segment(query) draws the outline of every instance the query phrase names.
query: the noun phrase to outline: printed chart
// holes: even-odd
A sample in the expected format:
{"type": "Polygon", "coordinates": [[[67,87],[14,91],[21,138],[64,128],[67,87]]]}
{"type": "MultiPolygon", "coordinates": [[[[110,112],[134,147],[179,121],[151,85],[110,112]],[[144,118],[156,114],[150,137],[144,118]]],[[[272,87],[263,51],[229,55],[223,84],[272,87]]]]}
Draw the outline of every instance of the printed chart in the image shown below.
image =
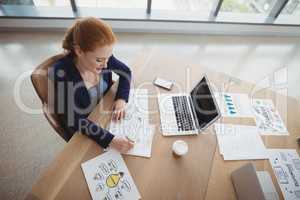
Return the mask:
{"type": "Polygon", "coordinates": [[[268,149],[269,159],[269,161],[273,169],[275,175],[279,184],[285,199],[288,200],[300,200],[300,159],[295,149],[268,149]]]}
{"type": "Polygon", "coordinates": [[[252,105],[254,114],[255,114],[255,118],[257,126],[262,135],[287,135],[289,134],[286,127],[281,118],[278,112],[274,107],[272,100],[268,99],[253,99],[252,105]]]}
{"type": "Polygon", "coordinates": [[[250,100],[247,94],[239,93],[216,93],[216,99],[223,117],[238,117],[253,118],[253,112],[252,112],[250,100]]]}

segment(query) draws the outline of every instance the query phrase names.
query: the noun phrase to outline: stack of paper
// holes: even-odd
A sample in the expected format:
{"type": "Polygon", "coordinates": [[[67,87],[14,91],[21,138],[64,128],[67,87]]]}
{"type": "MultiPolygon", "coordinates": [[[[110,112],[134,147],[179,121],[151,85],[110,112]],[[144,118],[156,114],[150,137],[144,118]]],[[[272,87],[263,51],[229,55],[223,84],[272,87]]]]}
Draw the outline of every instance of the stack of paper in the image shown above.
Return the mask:
{"type": "Polygon", "coordinates": [[[104,199],[109,200],[113,199],[132,200],[136,200],[141,198],[137,188],[120,153],[113,150],[112,150],[100,155],[86,162],[81,164],[82,169],[91,195],[93,200],[102,200],[104,199]]]}
{"type": "Polygon", "coordinates": [[[222,116],[227,117],[239,117],[254,118],[251,106],[250,100],[247,94],[239,93],[215,93],[215,96],[221,112],[222,116]]]}
{"type": "Polygon", "coordinates": [[[279,114],[279,113],[274,107],[272,100],[268,99],[253,99],[252,105],[254,114],[255,114],[255,118],[257,126],[262,135],[287,135],[289,134],[279,114]]]}
{"type": "Polygon", "coordinates": [[[266,159],[268,158],[266,149],[256,127],[254,126],[245,126],[226,124],[215,124],[215,129],[219,146],[220,154],[223,155],[224,160],[238,160],[259,159],[266,159]]]}
{"type": "Polygon", "coordinates": [[[135,144],[133,148],[124,154],[146,157],[151,157],[151,150],[154,130],[154,126],[150,125],[149,122],[148,96],[148,91],[144,89],[139,89],[137,90],[131,90],[129,100],[127,107],[125,111],[125,117],[120,121],[114,122],[116,121],[111,121],[109,128],[110,132],[116,135],[120,136],[125,137],[135,142],[135,144]]]}
{"type": "Polygon", "coordinates": [[[295,149],[268,149],[269,159],[269,161],[273,169],[273,170],[285,199],[288,200],[299,200],[300,198],[300,159],[298,154],[295,149]]]}

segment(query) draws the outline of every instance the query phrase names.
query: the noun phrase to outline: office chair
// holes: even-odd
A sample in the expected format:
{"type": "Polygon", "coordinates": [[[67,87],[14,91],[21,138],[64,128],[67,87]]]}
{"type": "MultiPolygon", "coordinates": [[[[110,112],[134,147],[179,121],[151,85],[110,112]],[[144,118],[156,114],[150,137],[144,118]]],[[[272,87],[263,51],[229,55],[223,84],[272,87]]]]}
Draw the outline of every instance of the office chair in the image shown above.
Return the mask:
{"type": "Polygon", "coordinates": [[[53,66],[53,64],[59,60],[61,58],[65,56],[65,54],[59,54],[49,58],[43,62],[32,72],[31,77],[31,81],[37,94],[39,97],[42,103],[42,107],[43,113],[50,124],[54,129],[67,143],[70,138],[67,135],[67,130],[64,130],[64,129],[59,122],[58,117],[55,113],[51,112],[53,109],[54,104],[52,102],[48,102],[48,95],[53,95],[53,91],[51,85],[47,85],[52,83],[52,81],[48,79],[48,69],[53,66]]]}

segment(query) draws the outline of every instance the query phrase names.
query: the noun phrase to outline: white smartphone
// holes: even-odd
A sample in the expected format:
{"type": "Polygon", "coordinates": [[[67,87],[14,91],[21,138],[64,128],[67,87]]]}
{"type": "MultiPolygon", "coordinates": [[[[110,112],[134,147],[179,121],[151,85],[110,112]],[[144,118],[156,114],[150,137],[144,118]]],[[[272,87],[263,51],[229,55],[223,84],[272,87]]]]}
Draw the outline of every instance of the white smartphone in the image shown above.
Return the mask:
{"type": "Polygon", "coordinates": [[[153,82],[154,85],[161,87],[168,90],[171,90],[174,84],[174,82],[172,81],[167,80],[160,78],[156,77],[153,82]]]}

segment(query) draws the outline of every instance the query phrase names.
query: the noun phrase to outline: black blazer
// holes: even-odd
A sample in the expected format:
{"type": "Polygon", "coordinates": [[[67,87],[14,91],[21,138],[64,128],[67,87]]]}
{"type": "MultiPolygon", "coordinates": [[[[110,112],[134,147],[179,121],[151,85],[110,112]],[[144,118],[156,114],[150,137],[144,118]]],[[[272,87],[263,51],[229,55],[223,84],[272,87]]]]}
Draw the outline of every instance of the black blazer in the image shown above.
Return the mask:
{"type": "MultiPolygon", "coordinates": [[[[109,131],[101,127],[89,120],[87,118],[96,105],[93,105],[88,91],[84,84],[83,80],[73,61],[73,56],[70,54],[57,61],[51,69],[50,67],[49,78],[54,81],[54,112],[58,115],[60,123],[66,131],[66,136],[69,140],[77,130],[83,133],[95,141],[104,148],[106,148],[114,137],[109,131]]],[[[131,78],[131,71],[125,64],[118,60],[113,56],[111,56],[107,64],[107,68],[102,71],[102,78],[107,84],[109,89],[112,84],[112,71],[119,75],[119,83],[115,99],[123,99],[128,102],[131,78]]]]}

